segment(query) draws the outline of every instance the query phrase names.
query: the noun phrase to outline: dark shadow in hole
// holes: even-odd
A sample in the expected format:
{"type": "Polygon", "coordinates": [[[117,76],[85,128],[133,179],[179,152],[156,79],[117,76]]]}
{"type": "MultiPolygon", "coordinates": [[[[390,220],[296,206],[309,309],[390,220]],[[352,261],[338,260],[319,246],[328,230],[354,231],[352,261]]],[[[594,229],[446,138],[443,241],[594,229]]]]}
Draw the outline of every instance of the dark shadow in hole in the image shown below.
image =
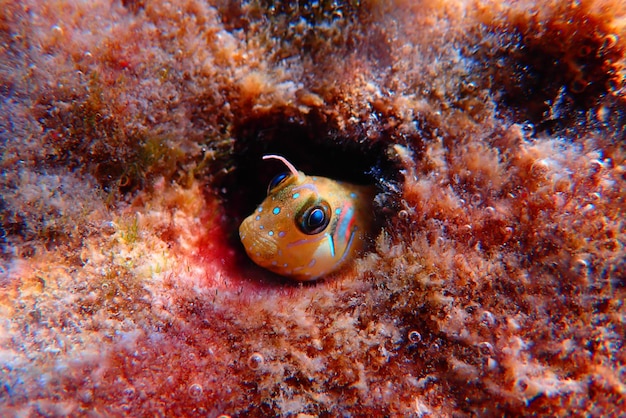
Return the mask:
{"type": "Polygon", "coordinates": [[[397,171],[393,163],[387,158],[385,149],[387,144],[382,141],[372,145],[357,142],[350,139],[331,137],[323,125],[298,123],[290,121],[275,121],[269,124],[265,118],[250,121],[241,128],[235,149],[236,169],[224,182],[226,203],[233,218],[239,222],[251,213],[258,204],[265,198],[268,184],[274,176],[288,170],[281,162],[262,160],[263,155],[274,154],[284,156],[299,170],[308,175],[316,175],[362,185],[376,185],[379,176],[393,176],[397,171]]]}

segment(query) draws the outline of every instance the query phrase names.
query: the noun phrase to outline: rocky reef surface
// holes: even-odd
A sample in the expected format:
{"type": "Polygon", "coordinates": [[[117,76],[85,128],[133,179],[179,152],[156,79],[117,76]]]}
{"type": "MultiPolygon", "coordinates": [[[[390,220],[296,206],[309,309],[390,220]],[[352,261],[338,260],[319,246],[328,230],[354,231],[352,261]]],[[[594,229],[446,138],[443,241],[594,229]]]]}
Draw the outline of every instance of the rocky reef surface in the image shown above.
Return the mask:
{"type": "Polygon", "coordinates": [[[619,416],[626,412],[626,224],[626,7],[621,0],[533,1],[452,0],[275,2],[271,1],[0,0],[0,228],[0,408],[3,416],[517,416],[619,416]],[[314,283],[298,284],[266,272],[247,259],[236,234],[239,222],[261,201],[277,166],[260,160],[264,153],[284,154],[305,172],[377,186],[376,217],[380,226],[368,251],[347,269],[314,283]]]}

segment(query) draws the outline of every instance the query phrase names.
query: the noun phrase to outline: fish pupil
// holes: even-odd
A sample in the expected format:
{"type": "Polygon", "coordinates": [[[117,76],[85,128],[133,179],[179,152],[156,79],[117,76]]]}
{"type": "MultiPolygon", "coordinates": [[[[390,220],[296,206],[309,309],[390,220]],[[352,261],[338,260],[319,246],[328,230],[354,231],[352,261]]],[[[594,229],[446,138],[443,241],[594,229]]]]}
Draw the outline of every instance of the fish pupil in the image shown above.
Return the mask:
{"type": "Polygon", "coordinates": [[[314,229],[317,228],[324,223],[325,218],[325,214],[321,208],[314,208],[310,213],[308,218],[307,223],[310,229],[314,229]]]}
{"type": "Polygon", "coordinates": [[[328,225],[330,221],[330,207],[326,201],[322,200],[316,202],[312,202],[303,208],[296,217],[298,227],[304,234],[313,235],[322,232],[328,225]]]}

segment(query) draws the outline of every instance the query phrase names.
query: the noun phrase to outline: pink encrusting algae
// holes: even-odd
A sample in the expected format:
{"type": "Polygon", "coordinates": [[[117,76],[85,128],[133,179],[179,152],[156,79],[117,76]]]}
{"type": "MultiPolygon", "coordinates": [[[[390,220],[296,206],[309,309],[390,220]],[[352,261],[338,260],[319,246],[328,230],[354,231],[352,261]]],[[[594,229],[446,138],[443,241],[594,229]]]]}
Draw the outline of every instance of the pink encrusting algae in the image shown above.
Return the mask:
{"type": "Polygon", "coordinates": [[[539,1],[297,2],[248,1],[0,1],[0,140],[2,144],[0,290],[0,416],[466,416],[619,416],[626,412],[625,290],[626,106],[626,6],[619,0],[539,1]],[[267,153],[283,155],[304,173],[375,186],[373,222],[378,226],[365,253],[326,278],[298,284],[263,269],[249,260],[238,236],[239,225],[264,198],[269,180],[285,167],[260,158],[267,153]]]}

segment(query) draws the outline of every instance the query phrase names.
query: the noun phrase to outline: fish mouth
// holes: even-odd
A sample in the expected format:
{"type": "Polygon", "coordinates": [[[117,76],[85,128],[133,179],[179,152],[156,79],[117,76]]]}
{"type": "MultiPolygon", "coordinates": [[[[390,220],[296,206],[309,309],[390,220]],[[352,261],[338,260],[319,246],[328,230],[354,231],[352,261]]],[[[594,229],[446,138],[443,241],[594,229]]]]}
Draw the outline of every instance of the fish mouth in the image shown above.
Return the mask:
{"type": "Polygon", "coordinates": [[[250,258],[258,264],[263,265],[269,265],[278,252],[278,246],[274,239],[262,230],[258,232],[254,226],[251,218],[246,218],[242,223],[239,230],[240,238],[243,245],[250,258]]]}

